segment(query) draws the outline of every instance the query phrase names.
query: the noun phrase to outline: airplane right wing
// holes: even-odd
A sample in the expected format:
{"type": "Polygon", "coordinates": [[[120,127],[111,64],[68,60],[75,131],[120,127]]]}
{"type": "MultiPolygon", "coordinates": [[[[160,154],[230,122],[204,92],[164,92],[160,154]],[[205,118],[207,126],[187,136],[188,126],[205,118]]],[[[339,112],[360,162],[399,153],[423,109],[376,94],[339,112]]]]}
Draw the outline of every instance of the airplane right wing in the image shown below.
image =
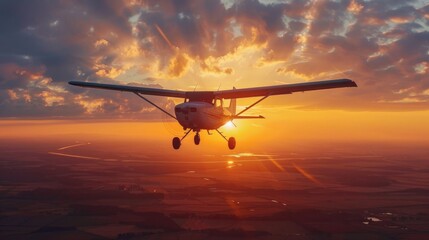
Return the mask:
{"type": "Polygon", "coordinates": [[[349,79],[337,79],[333,80],[328,80],[320,81],[289,84],[270,86],[250,88],[227,90],[222,90],[213,93],[218,98],[232,99],[235,98],[244,98],[262,96],[267,96],[285,94],[290,94],[294,92],[300,92],[316,90],[335,88],[352,87],[357,87],[356,83],[349,79]]]}

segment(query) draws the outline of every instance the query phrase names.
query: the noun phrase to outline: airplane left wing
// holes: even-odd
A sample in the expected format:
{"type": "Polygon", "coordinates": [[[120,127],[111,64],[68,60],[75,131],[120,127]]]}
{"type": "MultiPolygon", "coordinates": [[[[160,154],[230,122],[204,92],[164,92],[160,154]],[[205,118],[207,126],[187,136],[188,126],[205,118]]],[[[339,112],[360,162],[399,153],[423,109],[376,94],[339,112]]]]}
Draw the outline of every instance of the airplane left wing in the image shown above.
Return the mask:
{"type": "Polygon", "coordinates": [[[169,97],[184,98],[186,97],[186,93],[185,91],[173,90],[153,88],[140,87],[123,85],[105,84],[88,82],[74,81],[70,81],[69,84],[82,87],[94,88],[111,90],[122,91],[137,93],[148,95],[164,96],[169,97]]]}
{"type": "Polygon", "coordinates": [[[357,87],[356,83],[349,79],[337,79],[333,80],[329,80],[310,82],[299,83],[260,87],[239,89],[227,90],[222,90],[213,93],[218,98],[232,99],[235,98],[244,98],[262,96],[267,96],[285,94],[290,94],[294,92],[300,92],[316,90],[335,88],[352,87],[357,87]]]}

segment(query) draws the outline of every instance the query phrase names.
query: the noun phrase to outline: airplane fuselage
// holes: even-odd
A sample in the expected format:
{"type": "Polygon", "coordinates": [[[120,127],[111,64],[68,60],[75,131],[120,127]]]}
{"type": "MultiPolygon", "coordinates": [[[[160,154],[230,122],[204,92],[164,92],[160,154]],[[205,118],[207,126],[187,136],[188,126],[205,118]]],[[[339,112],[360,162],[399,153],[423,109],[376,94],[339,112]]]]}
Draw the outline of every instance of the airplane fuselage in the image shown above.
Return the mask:
{"type": "Polygon", "coordinates": [[[175,106],[175,114],[178,121],[181,126],[186,129],[191,129],[196,131],[203,130],[212,130],[217,129],[222,126],[230,120],[231,120],[231,113],[227,108],[220,106],[216,106],[210,103],[206,102],[193,101],[179,104],[175,106]]]}

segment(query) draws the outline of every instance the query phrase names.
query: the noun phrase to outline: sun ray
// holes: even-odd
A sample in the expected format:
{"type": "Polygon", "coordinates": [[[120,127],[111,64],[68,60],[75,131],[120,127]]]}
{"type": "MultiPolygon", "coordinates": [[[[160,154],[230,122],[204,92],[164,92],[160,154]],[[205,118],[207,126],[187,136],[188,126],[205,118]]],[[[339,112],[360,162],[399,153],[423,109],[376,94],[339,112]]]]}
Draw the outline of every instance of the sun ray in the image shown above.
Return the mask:
{"type": "Polygon", "coordinates": [[[275,166],[281,171],[284,172],[285,170],[272,156],[268,156],[268,158],[274,165],[275,166]]]}
{"type": "Polygon", "coordinates": [[[318,185],[323,186],[321,182],[316,179],[316,178],[306,171],[300,167],[298,166],[294,163],[292,163],[292,164],[296,170],[309,180],[317,184],[318,185]]]}

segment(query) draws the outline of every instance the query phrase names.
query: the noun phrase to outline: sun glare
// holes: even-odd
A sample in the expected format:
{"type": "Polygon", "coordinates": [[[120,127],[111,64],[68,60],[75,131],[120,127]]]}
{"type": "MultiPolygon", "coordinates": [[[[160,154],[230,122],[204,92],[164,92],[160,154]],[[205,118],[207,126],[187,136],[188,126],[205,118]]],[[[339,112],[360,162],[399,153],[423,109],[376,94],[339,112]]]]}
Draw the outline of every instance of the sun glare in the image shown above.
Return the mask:
{"type": "Polygon", "coordinates": [[[234,161],[230,160],[228,161],[227,162],[227,168],[230,169],[234,167],[235,165],[234,161]]]}
{"type": "Polygon", "coordinates": [[[231,129],[235,127],[233,123],[231,122],[233,121],[227,121],[229,122],[225,123],[224,127],[228,128],[226,129],[231,129]]]}

